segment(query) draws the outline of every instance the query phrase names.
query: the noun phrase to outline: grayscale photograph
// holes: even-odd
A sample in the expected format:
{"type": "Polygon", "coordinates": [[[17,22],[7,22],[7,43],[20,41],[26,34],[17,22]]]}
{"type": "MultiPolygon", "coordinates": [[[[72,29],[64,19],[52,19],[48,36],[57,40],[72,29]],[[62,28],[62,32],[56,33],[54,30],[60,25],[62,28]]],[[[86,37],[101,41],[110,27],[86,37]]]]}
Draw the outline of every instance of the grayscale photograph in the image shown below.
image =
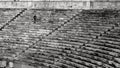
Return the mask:
{"type": "Polygon", "coordinates": [[[120,0],[0,0],[0,68],[120,68],[120,0]]]}

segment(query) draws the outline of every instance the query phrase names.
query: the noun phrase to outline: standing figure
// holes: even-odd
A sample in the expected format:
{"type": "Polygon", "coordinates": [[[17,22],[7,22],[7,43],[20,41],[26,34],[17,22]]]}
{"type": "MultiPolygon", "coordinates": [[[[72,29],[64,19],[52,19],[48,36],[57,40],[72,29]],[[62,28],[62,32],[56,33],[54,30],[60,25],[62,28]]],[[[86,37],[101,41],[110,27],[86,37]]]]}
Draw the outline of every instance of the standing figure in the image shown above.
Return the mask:
{"type": "Polygon", "coordinates": [[[33,17],[34,25],[36,23],[37,17],[35,14],[33,17]]]}

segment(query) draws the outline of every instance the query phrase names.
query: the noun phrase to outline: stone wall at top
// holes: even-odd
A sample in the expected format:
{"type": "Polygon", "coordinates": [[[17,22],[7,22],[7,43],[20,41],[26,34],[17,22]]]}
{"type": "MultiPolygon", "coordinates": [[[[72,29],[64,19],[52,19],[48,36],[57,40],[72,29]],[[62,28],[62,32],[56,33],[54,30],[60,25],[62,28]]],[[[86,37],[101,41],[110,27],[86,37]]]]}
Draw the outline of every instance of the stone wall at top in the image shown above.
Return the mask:
{"type": "Polygon", "coordinates": [[[39,9],[43,8],[50,9],[52,8],[53,9],[57,9],[55,8],[60,9],[89,9],[90,7],[90,0],[0,0],[0,8],[31,8],[29,9],[34,8],[41,8],[39,9]]]}
{"type": "Polygon", "coordinates": [[[95,1],[91,1],[90,6],[91,9],[101,9],[105,8],[110,9],[120,9],[120,0],[93,0],[95,1]]]}
{"type": "Polygon", "coordinates": [[[29,9],[33,8],[37,9],[36,8],[42,9],[40,8],[51,9],[100,9],[106,8],[110,9],[108,8],[112,9],[110,8],[115,9],[120,9],[119,5],[120,7],[120,0],[0,0],[0,8],[31,8],[29,9]]]}

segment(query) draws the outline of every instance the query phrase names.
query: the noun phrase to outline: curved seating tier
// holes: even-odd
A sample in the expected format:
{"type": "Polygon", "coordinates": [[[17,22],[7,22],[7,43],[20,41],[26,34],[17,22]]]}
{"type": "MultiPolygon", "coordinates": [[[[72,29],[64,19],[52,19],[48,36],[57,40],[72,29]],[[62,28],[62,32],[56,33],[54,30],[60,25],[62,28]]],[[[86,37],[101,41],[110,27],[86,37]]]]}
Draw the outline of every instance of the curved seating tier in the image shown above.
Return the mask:
{"type": "MultiPolygon", "coordinates": [[[[5,38],[10,37],[10,40],[1,40],[5,42],[1,44],[0,48],[4,47],[3,51],[6,50],[5,54],[10,54],[10,52],[16,55],[15,53],[18,52],[17,57],[18,55],[18,60],[25,62],[30,65],[45,68],[119,68],[120,66],[120,36],[120,17],[119,15],[115,17],[111,14],[107,14],[107,16],[100,16],[97,13],[105,12],[109,11],[101,10],[94,10],[95,13],[92,12],[87,10],[87,11],[84,10],[83,12],[73,11],[68,11],[58,12],[56,13],[52,11],[39,11],[27,10],[26,12],[13,22],[7,27],[6,26],[6,31],[10,31],[8,36],[5,38]],[[34,14],[38,14],[38,19],[37,23],[33,24],[32,21],[32,17],[34,14]],[[40,31],[37,29],[41,29],[48,30],[41,35],[36,31],[40,31]],[[24,36],[22,37],[21,37],[21,41],[15,41],[19,36],[24,36]],[[11,27],[15,25],[15,28],[11,27]],[[13,44],[9,46],[8,45],[8,44],[13,44]],[[15,50],[16,52],[12,51],[15,50]],[[68,14],[71,13],[70,15],[68,14]],[[12,40],[14,41],[9,41],[12,40]],[[32,44],[35,43],[34,45],[32,44]],[[7,46],[2,46],[5,45],[7,46]]],[[[117,11],[109,10],[111,13],[116,14],[119,12],[117,11]]],[[[16,56],[11,56],[14,57],[16,56]]]]}

